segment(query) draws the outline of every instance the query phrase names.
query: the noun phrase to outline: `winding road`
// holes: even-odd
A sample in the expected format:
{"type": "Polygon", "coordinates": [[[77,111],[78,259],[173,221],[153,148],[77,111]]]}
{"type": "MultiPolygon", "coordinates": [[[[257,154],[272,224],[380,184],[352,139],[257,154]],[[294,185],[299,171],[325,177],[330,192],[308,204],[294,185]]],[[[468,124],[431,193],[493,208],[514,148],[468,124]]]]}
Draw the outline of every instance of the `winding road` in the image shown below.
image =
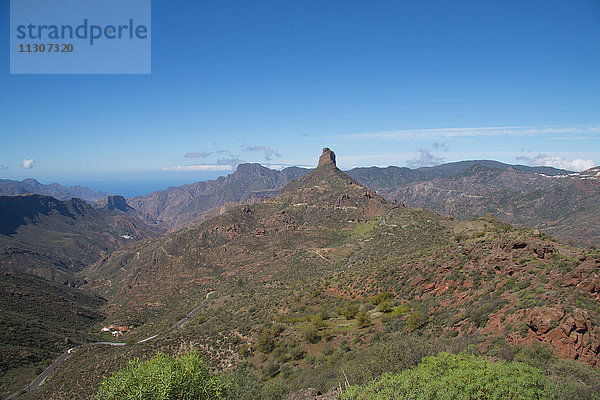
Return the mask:
{"type": "Polygon", "coordinates": [[[214,293],[214,290],[206,294],[205,300],[201,304],[184,316],[184,317],[168,328],[154,335],[130,344],[123,342],[105,342],[105,341],[85,343],[71,348],[64,353],[59,357],[39,375],[25,388],[5,398],[4,400],[10,400],[25,392],[31,392],[37,389],[56,368],[71,356],[73,351],[79,348],[102,345],[115,346],[122,346],[140,344],[150,341],[174,329],[180,329],[203,308],[210,295],[214,293]]]}
{"type": "Polygon", "coordinates": [[[359,250],[351,255],[347,263],[342,266],[341,269],[346,269],[350,267],[356,258],[359,253],[363,251],[364,250],[359,250]]]}
{"type": "Polygon", "coordinates": [[[381,224],[386,226],[393,227],[397,227],[397,225],[393,225],[389,224],[386,222],[386,218],[389,218],[394,210],[402,207],[398,206],[395,206],[397,207],[393,207],[386,216],[381,218],[381,224]]]}

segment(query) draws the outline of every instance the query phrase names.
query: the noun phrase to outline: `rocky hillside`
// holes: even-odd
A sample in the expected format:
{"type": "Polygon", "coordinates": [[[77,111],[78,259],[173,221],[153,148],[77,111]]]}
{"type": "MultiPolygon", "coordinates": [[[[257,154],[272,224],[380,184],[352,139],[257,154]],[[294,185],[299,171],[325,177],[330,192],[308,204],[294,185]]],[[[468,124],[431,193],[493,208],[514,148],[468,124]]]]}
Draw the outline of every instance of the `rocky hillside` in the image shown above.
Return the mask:
{"type": "Polygon", "coordinates": [[[82,200],[74,198],[63,202],[52,197],[32,194],[17,196],[0,196],[0,270],[4,271],[17,270],[34,274],[62,283],[76,281],[76,274],[105,255],[122,246],[158,234],[155,228],[147,225],[137,218],[117,210],[102,209],[98,210],[82,200]]]}
{"type": "Polygon", "coordinates": [[[0,179],[0,195],[6,195],[13,196],[27,194],[36,194],[54,197],[59,200],[67,200],[73,198],[79,198],[89,202],[97,201],[109,195],[108,193],[98,191],[94,191],[88,188],[81,186],[63,186],[57,183],[53,183],[48,185],[43,184],[32,178],[29,178],[22,181],[17,181],[5,179],[0,179]]]}
{"type": "Polygon", "coordinates": [[[402,187],[411,183],[429,181],[439,178],[448,178],[462,173],[476,166],[503,171],[509,169],[526,172],[551,176],[564,175],[571,171],[562,170],[549,167],[532,167],[521,165],[512,165],[490,160],[468,160],[457,162],[447,163],[431,167],[423,167],[415,169],[392,166],[384,168],[377,167],[355,168],[346,172],[351,176],[358,181],[366,186],[378,191],[387,191],[391,189],[402,187]]]}
{"type": "Polygon", "coordinates": [[[103,374],[123,366],[126,359],[161,349],[170,353],[187,348],[199,349],[212,367],[235,374],[241,392],[253,387],[281,387],[282,393],[312,386],[323,392],[343,381],[342,370],[354,384],[379,369],[378,365],[393,365],[410,353],[417,363],[423,355],[449,348],[463,349],[505,359],[534,344],[546,346],[554,357],[562,357],[572,370],[600,363],[599,298],[600,253],[571,247],[529,228],[515,228],[492,217],[463,220],[447,218],[433,212],[391,204],[335,167],[334,153],[325,148],[317,169],[284,187],[280,195],[252,205],[240,205],[216,217],[159,238],[153,238],[116,251],[86,271],[87,287],[109,300],[103,310],[110,321],[137,326],[127,339],[132,341],[163,330],[199,304],[212,292],[205,309],[174,332],[155,339],[151,347],[126,346],[122,349],[81,352],[52,377],[40,394],[47,398],[90,396],[103,374]],[[89,384],[84,388],[74,389],[81,379],[89,384]],[[385,364],[393,355],[395,362],[385,364]]]}
{"type": "Polygon", "coordinates": [[[456,218],[471,218],[493,214],[504,221],[517,225],[535,227],[561,240],[590,245],[600,246],[600,181],[597,174],[597,168],[579,173],[550,176],[510,168],[503,170],[476,165],[452,177],[438,178],[427,181],[411,183],[403,186],[383,188],[378,192],[387,198],[392,198],[411,206],[428,208],[456,218]]]}
{"type": "Polygon", "coordinates": [[[74,345],[92,340],[91,329],[105,318],[99,309],[106,301],[93,293],[77,289],[87,282],[81,274],[88,266],[121,247],[158,234],[154,226],[149,226],[128,212],[120,210],[124,207],[124,198],[110,198],[102,209],[95,209],[84,201],[76,198],[63,201],[47,196],[30,194],[14,196],[0,196],[0,323],[3,333],[0,343],[0,392],[7,395],[7,388],[15,390],[25,386],[28,379],[40,372],[40,368],[74,345]]]}
{"type": "MultiPolygon", "coordinates": [[[[333,153],[327,149],[321,158],[319,167],[298,180],[287,185],[280,195],[253,205],[238,205],[232,210],[200,224],[116,252],[96,265],[88,275],[90,285],[104,295],[115,299],[114,303],[123,309],[131,308],[143,313],[147,302],[161,302],[168,298],[173,301],[173,296],[189,297],[194,286],[220,279],[224,276],[231,278],[237,274],[236,268],[243,268],[247,263],[257,265],[250,269],[270,273],[261,267],[273,262],[274,254],[296,254],[310,249],[323,247],[328,243],[339,241],[338,230],[357,226],[358,222],[381,215],[389,209],[384,200],[368,189],[358,184],[336,167],[333,153]],[[153,283],[160,279],[160,289],[153,283]],[[181,288],[181,281],[187,282],[186,286],[181,288]]],[[[281,274],[291,272],[287,266],[281,274]]]]}

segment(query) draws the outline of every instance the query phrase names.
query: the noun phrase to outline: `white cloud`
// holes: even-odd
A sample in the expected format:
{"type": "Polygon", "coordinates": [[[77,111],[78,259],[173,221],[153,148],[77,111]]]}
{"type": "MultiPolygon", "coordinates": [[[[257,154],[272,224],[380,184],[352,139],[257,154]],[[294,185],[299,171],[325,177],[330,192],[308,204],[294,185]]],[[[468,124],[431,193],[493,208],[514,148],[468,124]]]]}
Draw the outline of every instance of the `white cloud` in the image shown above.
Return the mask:
{"type": "Polygon", "coordinates": [[[529,155],[516,157],[517,160],[525,161],[529,166],[548,166],[556,168],[577,171],[582,171],[594,167],[595,165],[594,161],[589,159],[587,160],[578,158],[572,161],[560,156],[550,156],[544,153],[540,153],[534,156],[529,155]]]}
{"type": "Polygon", "coordinates": [[[187,152],[184,157],[189,158],[193,158],[197,157],[201,158],[205,158],[214,153],[210,152],[187,152]]]}
{"type": "Polygon", "coordinates": [[[526,136],[566,134],[576,134],[583,135],[596,134],[600,133],[600,125],[594,125],[590,126],[554,127],[553,126],[541,127],[512,126],[506,127],[484,127],[462,128],[420,129],[399,130],[389,131],[334,135],[329,137],[355,139],[359,138],[370,139],[402,140],[459,137],[496,136],[526,136]]]}
{"type": "Polygon", "coordinates": [[[289,167],[312,168],[316,167],[315,166],[315,165],[310,166],[312,165],[294,164],[277,164],[261,163],[262,166],[272,169],[277,170],[282,170],[289,167]]]}
{"type": "Polygon", "coordinates": [[[230,152],[226,150],[215,150],[217,151],[207,152],[189,152],[184,155],[184,157],[189,158],[206,158],[214,154],[226,154],[224,153],[230,154],[230,152]]]}
{"type": "Polygon", "coordinates": [[[441,142],[435,142],[432,144],[432,148],[433,150],[444,151],[448,151],[448,148],[445,143],[441,142]]]}
{"type": "Polygon", "coordinates": [[[231,158],[225,159],[218,159],[215,164],[221,165],[225,165],[236,166],[242,163],[245,163],[245,161],[236,156],[232,156],[231,158]]]}
{"type": "Polygon", "coordinates": [[[432,150],[421,148],[419,150],[419,157],[412,160],[409,160],[405,163],[408,167],[413,169],[423,167],[428,167],[437,165],[441,164],[445,160],[441,157],[438,157],[431,153],[432,150]]]}
{"type": "Polygon", "coordinates": [[[34,158],[29,158],[31,159],[26,159],[22,160],[22,167],[26,169],[31,169],[33,166],[33,162],[34,164],[35,160],[34,158]]]}
{"type": "Polygon", "coordinates": [[[195,165],[179,166],[167,167],[160,169],[163,171],[233,171],[233,165],[215,165],[209,164],[207,165],[195,165]]]}
{"type": "Polygon", "coordinates": [[[264,153],[264,157],[265,161],[269,161],[274,157],[281,157],[281,155],[275,150],[270,147],[271,146],[244,146],[242,147],[243,151],[253,152],[256,151],[261,151],[264,153]]]}

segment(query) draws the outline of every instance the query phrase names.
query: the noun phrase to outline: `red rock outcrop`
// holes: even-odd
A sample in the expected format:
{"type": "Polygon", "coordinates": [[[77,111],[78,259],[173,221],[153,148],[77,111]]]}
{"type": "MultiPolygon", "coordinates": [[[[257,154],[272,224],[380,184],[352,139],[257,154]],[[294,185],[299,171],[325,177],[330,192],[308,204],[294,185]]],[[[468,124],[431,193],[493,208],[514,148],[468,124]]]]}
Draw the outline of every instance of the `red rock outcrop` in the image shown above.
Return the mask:
{"type": "Polygon", "coordinates": [[[573,270],[565,275],[565,280],[562,286],[565,287],[569,287],[574,286],[579,291],[600,301],[600,261],[596,259],[586,259],[578,266],[573,270]]]}
{"type": "Polygon", "coordinates": [[[551,345],[561,357],[571,359],[584,361],[593,366],[600,366],[599,356],[600,350],[600,328],[593,325],[589,312],[578,308],[571,313],[565,311],[560,305],[556,307],[536,307],[525,311],[524,321],[529,329],[527,336],[522,337],[515,333],[508,336],[507,342],[514,344],[526,344],[538,341],[551,345]]]}

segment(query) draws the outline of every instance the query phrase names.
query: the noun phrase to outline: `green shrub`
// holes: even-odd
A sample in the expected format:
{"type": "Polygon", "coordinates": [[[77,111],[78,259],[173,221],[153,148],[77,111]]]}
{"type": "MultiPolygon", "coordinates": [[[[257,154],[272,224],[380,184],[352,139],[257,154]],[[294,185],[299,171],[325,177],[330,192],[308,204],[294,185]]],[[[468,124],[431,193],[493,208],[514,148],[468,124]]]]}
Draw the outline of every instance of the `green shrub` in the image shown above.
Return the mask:
{"type": "Polygon", "coordinates": [[[310,325],[304,332],[304,338],[308,341],[306,342],[311,343],[313,344],[319,342],[321,339],[318,328],[317,329],[314,325],[310,325]]]}
{"type": "Polygon", "coordinates": [[[516,362],[492,362],[480,357],[463,354],[457,355],[442,353],[438,356],[425,358],[417,367],[406,370],[399,374],[387,374],[365,386],[352,386],[343,394],[342,398],[355,400],[420,399],[468,399],[475,400],[510,399],[514,400],[547,399],[554,397],[554,391],[540,369],[516,362]]]}
{"type": "Polygon", "coordinates": [[[425,312],[418,310],[411,312],[408,318],[407,323],[407,327],[409,331],[413,331],[423,327],[427,324],[428,320],[428,316],[425,312]]]}
{"type": "Polygon", "coordinates": [[[227,386],[221,376],[212,376],[196,351],[174,358],[161,353],[146,361],[131,360],[128,366],[103,381],[95,397],[100,400],[135,399],[161,400],[166,399],[224,399],[227,386]]]}
{"type": "Polygon", "coordinates": [[[391,314],[392,317],[394,317],[407,313],[410,309],[408,305],[406,304],[402,304],[395,308],[391,314]]]}
{"type": "Polygon", "coordinates": [[[317,329],[323,329],[327,327],[327,324],[324,319],[322,313],[318,313],[318,314],[310,316],[309,318],[317,329]]]}
{"type": "Polygon", "coordinates": [[[275,347],[275,340],[283,330],[283,327],[279,326],[273,326],[271,327],[265,327],[262,331],[258,340],[257,347],[258,350],[266,354],[272,352],[275,347]]]}
{"type": "Polygon", "coordinates": [[[354,319],[359,310],[357,305],[353,304],[349,304],[342,312],[342,316],[343,316],[348,320],[354,319]]]}
{"type": "Polygon", "coordinates": [[[393,308],[393,306],[390,300],[385,300],[383,301],[377,305],[377,311],[387,313],[392,312],[393,308]]]}
{"type": "Polygon", "coordinates": [[[371,298],[371,302],[375,305],[379,305],[382,302],[389,299],[393,298],[393,297],[392,293],[388,292],[383,292],[371,298]]]}
{"type": "Polygon", "coordinates": [[[262,387],[260,399],[263,400],[279,400],[285,398],[290,389],[286,383],[280,380],[271,380],[262,387]]]}
{"type": "Polygon", "coordinates": [[[367,326],[371,324],[371,320],[368,314],[363,310],[362,310],[356,314],[356,323],[359,328],[362,328],[367,326]]]}

